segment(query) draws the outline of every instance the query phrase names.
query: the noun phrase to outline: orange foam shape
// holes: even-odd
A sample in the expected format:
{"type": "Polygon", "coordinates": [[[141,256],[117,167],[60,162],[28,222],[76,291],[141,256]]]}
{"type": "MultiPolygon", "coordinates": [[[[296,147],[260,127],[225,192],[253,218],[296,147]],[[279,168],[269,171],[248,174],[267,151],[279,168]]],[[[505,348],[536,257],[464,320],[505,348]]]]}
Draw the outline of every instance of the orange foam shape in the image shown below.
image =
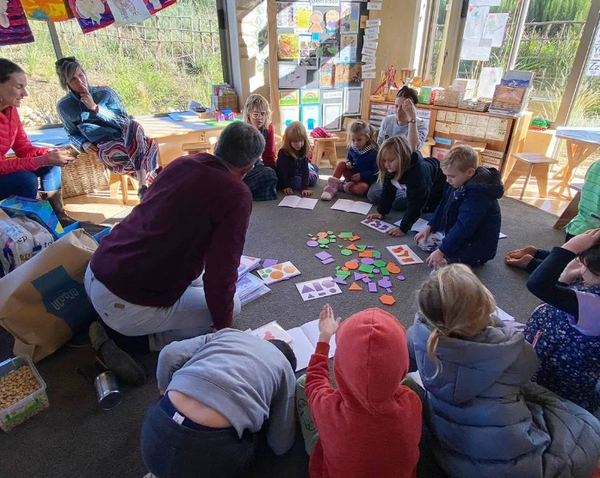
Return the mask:
{"type": "Polygon", "coordinates": [[[385,305],[390,306],[394,305],[396,301],[394,297],[390,295],[383,295],[380,297],[380,301],[385,305]]]}
{"type": "Polygon", "coordinates": [[[363,290],[362,287],[355,282],[350,286],[349,290],[352,291],[361,291],[363,290]]]}
{"type": "Polygon", "coordinates": [[[353,244],[352,244],[348,246],[347,245],[346,249],[354,251],[357,251],[358,250],[356,246],[353,244]]]}
{"type": "Polygon", "coordinates": [[[344,271],[348,271],[349,270],[348,267],[342,267],[341,270],[344,271]]]}
{"type": "Polygon", "coordinates": [[[270,276],[273,279],[280,279],[284,277],[284,273],[280,271],[275,271],[271,273],[270,276]]]}
{"type": "Polygon", "coordinates": [[[395,274],[399,274],[401,272],[401,268],[399,267],[395,264],[391,262],[388,262],[387,266],[386,264],[386,269],[391,273],[395,274]]]}
{"type": "Polygon", "coordinates": [[[284,268],[284,271],[287,273],[292,273],[296,272],[296,268],[292,266],[288,266],[284,268]]]}
{"type": "Polygon", "coordinates": [[[366,250],[364,251],[359,253],[359,257],[362,258],[372,258],[373,256],[373,252],[370,250],[366,250]]]}
{"type": "Polygon", "coordinates": [[[325,232],[319,232],[317,235],[318,238],[327,238],[328,236],[329,235],[325,232]]]}
{"type": "Polygon", "coordinates": [[[360,240],[360,236],[354,236],[351,238],[349,238],[349,241],[354,242],[360,240]]]}
{"type": "Polygon", "coordinates": [[[349,270],[354,270],[358,269],[359,266],[360,265],[355,262],[351,261],[349,261],[345,263],[345,267],[349,270]]]}
{"type": "Polygon", "coordinates": [[[403,262],[410,263],[414,262],[414,259],[413,259],[409,257],[406,258],[405,259],[404,257],[403,262]]]}
{"type": "Polygon", "coordinates": [[[274,269],[277,270],[282,270],[283,265],[281,264],[277,264],[271,267],[274,269]]]}

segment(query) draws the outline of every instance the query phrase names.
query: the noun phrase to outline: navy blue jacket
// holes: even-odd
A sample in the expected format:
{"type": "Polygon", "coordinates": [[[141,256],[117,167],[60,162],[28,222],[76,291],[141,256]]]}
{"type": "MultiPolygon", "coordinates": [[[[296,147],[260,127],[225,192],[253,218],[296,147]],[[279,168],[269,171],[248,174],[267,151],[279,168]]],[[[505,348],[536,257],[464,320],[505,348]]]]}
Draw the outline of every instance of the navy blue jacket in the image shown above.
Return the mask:
{"type": "Polygon", "coordinates": [[[479,166],[473,178],[458,190],[446,183],[443,198],[429,223],[432,232],[444,231],[445,237],[439,248],[448,258],[470,265],[477,265],[482,264],[494,258],[497,252],[501,222],[501,212],[498,200],[504,193],[504,188],[499,171],[493,168],[487,168],[479,166]]]}

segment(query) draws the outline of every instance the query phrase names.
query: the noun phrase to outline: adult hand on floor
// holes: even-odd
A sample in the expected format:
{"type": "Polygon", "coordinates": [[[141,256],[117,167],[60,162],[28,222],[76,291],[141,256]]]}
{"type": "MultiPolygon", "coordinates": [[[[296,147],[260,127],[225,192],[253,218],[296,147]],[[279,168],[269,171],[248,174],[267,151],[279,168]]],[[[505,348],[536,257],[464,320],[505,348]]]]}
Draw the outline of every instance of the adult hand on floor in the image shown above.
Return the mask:
{"type": "Polygon", "coordinates": [[[330,305],[326,304],[323,308],[320,314],[319,323],[319,332],[320,330],[319,342],[329,343],[332,336],[336,331],[341,321],[339,316],[336,320],[334,317],[333,311],[330,305]]]}
{"type": "Polygon", "coordinates": [[[576,236],[571,239],[562,246],[562,248],[570,251],[575,254],[579,254],[583,252],[593,246],[600,243],[600,228],[587,231],[584,233],[576,236]]]}

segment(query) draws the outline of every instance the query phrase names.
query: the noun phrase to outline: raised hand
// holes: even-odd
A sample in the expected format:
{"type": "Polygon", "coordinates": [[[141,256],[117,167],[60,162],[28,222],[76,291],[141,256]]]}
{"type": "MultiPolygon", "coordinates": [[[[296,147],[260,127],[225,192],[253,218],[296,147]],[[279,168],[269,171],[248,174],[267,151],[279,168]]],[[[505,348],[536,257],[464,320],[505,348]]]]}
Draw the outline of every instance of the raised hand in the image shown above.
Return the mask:
{"type": "Polygon", "coordinates": [[[330,305],[326,304],[323,308],[320,314],[319,321],[319,328],[320,334],[319,341],[329,343],[332,336],[338,328],[341,321],[339,316],[336,320],[334,317],[333,311],[330,305]]]}

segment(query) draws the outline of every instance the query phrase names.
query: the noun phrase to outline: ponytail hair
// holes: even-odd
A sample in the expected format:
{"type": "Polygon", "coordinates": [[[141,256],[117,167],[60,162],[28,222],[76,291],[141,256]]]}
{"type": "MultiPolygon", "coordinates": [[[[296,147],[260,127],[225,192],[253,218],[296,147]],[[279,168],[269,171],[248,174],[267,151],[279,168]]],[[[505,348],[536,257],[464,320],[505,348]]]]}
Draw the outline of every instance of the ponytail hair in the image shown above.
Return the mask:
{"type": "Polygon", "coordinates": [[[440,339],[444,337],[465,338],[470,338],[480,333],[493,323],[490,316],[496,309],[496,303],[491,293],[467,266],[460,264],[453,264],[434,271],[422,286],[418,293],[418,302],[421,313],[426,319],[432,330],[427,343],[427,352],[436,366],[435,378],[441,370],[442,365],[435,353],[440,339]]]}
{"type": "Polygon", "coordinates": [[[367,136],[368,140],[367,144],[376,149],[378,148],[377,141],[377,131],[370,123],[360,120],[354,120],[348,128],[348,133],[347,137],[348,145],[352,144],[351,143],[351,134],[361,134],[367,136]]]}

